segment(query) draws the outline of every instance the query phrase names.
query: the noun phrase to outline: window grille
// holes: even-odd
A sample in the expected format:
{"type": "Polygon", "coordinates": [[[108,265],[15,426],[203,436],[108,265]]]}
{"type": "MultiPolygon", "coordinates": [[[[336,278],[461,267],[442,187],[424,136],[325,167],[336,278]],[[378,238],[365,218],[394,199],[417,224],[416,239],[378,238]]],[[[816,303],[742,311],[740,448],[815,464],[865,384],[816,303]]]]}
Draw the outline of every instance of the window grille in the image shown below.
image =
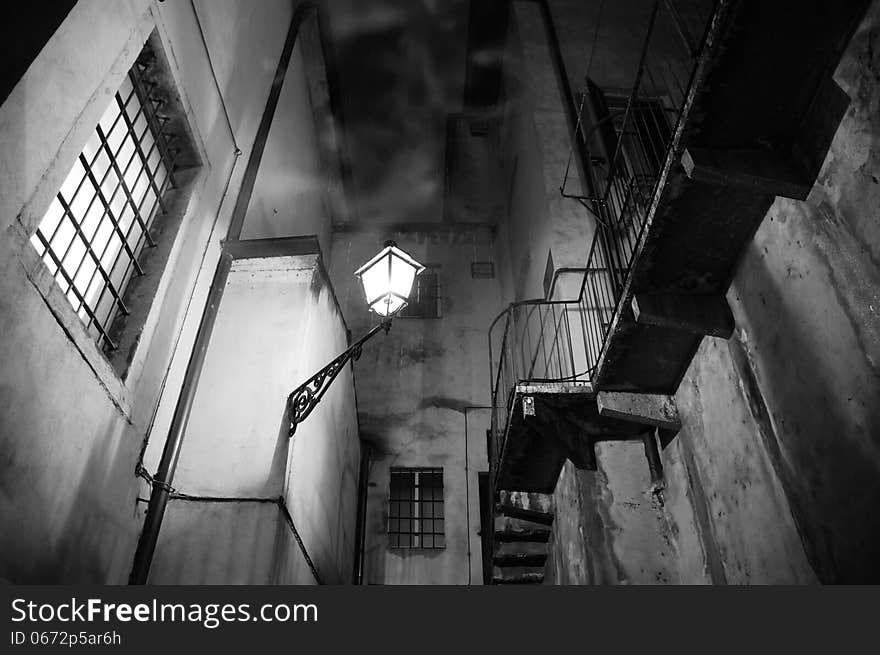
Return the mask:
{"type": "Polygon", "coordinates": [[[392,468],[390,472],[390,502],[388,530],[391,548],[415,548],[438,549],[445,548],[443,468],[392,468]]]}
{"type": "Polygon", "coordinates": [[[91,335],[106,352],[116,350],[117,344],[110,338],[112,322],[120,315],[129,315],[129,309],[124,299],[126,287],[132,277],[145,274],[138,259],[143,248],[156,246],[150,233],[158,214],[166,212],[163,196],[174,184],[174,154],[160,128],[169,119],[156,112],[162,102],[149,94],[153,85],[140,79],[141,63],[135,63],[101,118],[32,237],[31,242],[91,335]]]}

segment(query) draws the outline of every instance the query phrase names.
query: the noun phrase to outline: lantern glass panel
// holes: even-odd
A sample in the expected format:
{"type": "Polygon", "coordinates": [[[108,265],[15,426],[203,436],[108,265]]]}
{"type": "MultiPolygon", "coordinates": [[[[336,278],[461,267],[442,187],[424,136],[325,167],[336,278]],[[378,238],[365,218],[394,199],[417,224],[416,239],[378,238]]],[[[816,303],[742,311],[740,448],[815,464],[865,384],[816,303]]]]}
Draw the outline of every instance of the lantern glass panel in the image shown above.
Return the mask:
{"type": "Polygon", "coordinates": [[[362,269],[360,276],[364,288],[367,301],[371,305],[377,300],[388,293],[390,287],[388,258],[390,258],[390,253],[376,260],[375,260],[369,268],[362,269]]]}
{"type": "Polygon", "coordinates": [[[385,248],[356,272],[362,281],[367,302],[373,311],[383,316],[389,316],[397,312],[406,304],[406,300],[411,292],[415,277],[424,270],[423,266],[411,258],[408,254],[390,243],[385,248]]]}
{"type": "Polygon", "coordinates": [[[411,291],[417,270],[410,262],[398,257],[395,252],[392,256],[391,268],[390,291],[395,294],[407,298],[411,291]]]}

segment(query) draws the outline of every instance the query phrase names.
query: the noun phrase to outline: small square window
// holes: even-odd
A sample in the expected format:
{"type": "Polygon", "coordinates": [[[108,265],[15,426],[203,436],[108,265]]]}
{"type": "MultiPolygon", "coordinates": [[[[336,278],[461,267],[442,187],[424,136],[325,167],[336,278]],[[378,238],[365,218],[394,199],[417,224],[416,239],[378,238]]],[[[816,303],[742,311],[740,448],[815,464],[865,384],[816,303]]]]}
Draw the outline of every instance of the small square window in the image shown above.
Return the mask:
{"type": "Polygon", "coordinates": [[[443,468],[392,468],[390,472],[390,495],[388,528],[389,538],[389,547],[394,549],[413,548],[440,549],[445,548],[445,533],[443,505],[443,468]]]}

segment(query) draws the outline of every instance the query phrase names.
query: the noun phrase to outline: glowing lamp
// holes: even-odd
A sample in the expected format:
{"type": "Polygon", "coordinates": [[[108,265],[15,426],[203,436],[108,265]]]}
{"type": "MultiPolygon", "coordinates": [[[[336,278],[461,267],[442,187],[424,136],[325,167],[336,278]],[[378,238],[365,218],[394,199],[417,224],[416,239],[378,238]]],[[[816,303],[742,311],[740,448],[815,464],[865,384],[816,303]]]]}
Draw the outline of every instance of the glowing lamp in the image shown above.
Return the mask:
{"type": "Polygon", "coordinates": [[[391,317],[405,307],[415,279],[425,268],[397,246],[393,241],[386,241],[384,249],[357,270],[354,274],[359,277],[363,286],[367,303],[374,312],[384,317],[391,317]]]}

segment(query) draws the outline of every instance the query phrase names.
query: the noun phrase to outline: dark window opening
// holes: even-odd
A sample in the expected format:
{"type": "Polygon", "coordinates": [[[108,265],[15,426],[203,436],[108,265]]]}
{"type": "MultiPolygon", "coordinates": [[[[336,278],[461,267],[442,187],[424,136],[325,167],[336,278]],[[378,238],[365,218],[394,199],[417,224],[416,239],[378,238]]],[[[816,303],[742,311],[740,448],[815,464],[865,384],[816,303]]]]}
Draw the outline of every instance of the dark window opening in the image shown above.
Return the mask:
{"type": "Polygon", "coordinates": [[[391,468],[390,473],[390,501],[388,531],[391,548],[408,549],[412,548],[439,549],[445,548],[443,468],[391,468]]]}
{"type": "Polygon", "coordinates": [[[494,278],[494,263],[491,261],[475,261],[471,263],[471,276],[475,279],[490,279],[494,278]]]}
{"type": "Polygon", "coordinates": [[[439,287],[439,277],[437,271],[429,267],[416,277],[407,305],[399,312],[398,317],[428,319],[441,317],[439,287]]]}

